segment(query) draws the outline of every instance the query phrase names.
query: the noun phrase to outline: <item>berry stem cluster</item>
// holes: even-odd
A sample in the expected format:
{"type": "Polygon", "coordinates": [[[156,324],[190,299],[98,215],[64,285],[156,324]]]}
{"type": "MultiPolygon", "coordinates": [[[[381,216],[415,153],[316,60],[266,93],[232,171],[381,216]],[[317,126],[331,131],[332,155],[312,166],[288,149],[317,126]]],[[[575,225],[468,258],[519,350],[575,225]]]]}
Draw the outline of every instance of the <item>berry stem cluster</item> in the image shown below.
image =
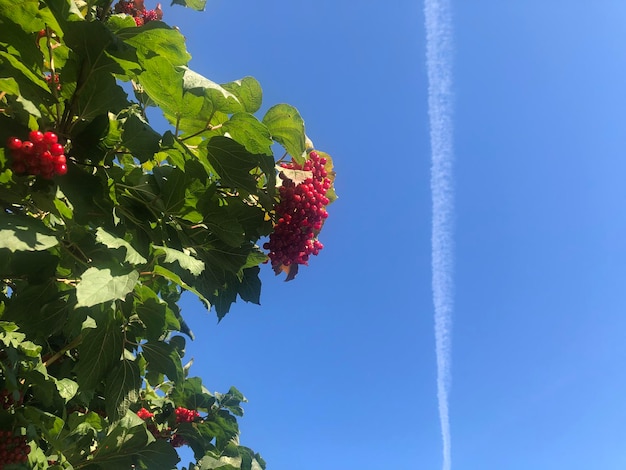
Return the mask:
{"type": "Polygon", "coordinates": [[[3,470],[7,466],[14,464],[26,463],[31,449],[27,442],[26,436],[16,435],[11,430],[0,430],[0,470],[3,470]]]}
{"type": "Polygon", "coordinates": [[[7,142],[6,146],[10,151],[12,159],[12,169],[16,174],[23,175],[40,175],[46,179],[50,179],[56,175],[63,175],[67,173],[67,168],[65,152],[63,145],[58,142],[58,138],[56,134],[52,132],[43,132],[36,130],[29,132],[29,140],[23,141],[16,137],[10,137],[7,142]]]}
{"type": "MultiPolygon", "coordinates": [[[[182,435],[176,433],[176,427],[168,426],[160,430],[157,427],[152,419],[154,418],[154,414],[145,408],[141,408],[136,412],[137,416],[146,421],[148,430],[152,433],[155,438],[168,440],[171,446],[177,447],[188,444],[182,435]]],[[[193,422],[200,417],[198,411],[184,408],[182,407],[177,407],[174,412],[176,426],[182,423],[189,423],[193,422]]]]}
{"type": "Polygon", "coordinates": [[[144,0],[119,0],[113,9],[117,13],[124,13],[133,16],[134,19],[137,26],[141,26],[150,21],[161,20],[163,16],[163,13],[160,2],[154,10],[147,10],[144,6],[144,0]]]}
{"type": "Polygon", "coordinates": [[[272,266],[277,274],[281,272],[283,266],[289,266],[293,264],[302,264],[307,265],[310,255],[317,255],[324,246],[316,239],[325,220],[328,216],[325,206],[330,203],[326,193],[332,185],[325,168],[327,161],[316,152],[312,150],[302,166],[294,162],[281,164],[282,168],[286,170],[279,173],[282,184],[279,189],[279,202],[275,208],[278,219],[268,242],[264,244],[264,248],[268,250],[272,266]],[[289,176],[294,174],[293,170],[311,173],[301,181],[297,182],[289,176]]]}

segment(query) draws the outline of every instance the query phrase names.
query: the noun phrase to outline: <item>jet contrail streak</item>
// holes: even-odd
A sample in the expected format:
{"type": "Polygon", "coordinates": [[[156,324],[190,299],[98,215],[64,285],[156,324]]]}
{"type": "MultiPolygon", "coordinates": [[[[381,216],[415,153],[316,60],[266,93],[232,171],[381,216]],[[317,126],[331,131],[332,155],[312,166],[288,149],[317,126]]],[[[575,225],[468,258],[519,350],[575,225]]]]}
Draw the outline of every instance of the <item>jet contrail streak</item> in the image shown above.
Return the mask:
{"type": "Polygon", "coordinates": [[[451,470],[451,440],[448,402],[451,377],[450,373],[451,353],[451,333],[453,305],[453,223],[454,207],[452,170],[453,166],[452,85],[452,23],[450,15],[450,0],[425,0],[424,5],[427,57],[427,68],[429,87],[428,99],[432,158],[431,175],[432,209],[432,281],[434,312],[437,371],[437,395],[443,447],[443,470],[451,470]]]}

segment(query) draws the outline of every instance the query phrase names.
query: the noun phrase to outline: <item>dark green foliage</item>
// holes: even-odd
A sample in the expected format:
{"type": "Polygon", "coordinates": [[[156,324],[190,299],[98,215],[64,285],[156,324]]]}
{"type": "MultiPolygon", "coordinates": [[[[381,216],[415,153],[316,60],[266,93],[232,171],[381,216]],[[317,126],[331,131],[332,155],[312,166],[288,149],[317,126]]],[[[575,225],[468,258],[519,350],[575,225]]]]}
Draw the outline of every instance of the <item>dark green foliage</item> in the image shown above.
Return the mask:
{"type": "MultiPolygon", "coordinates": [[[[263,91],[252,76],[220,85],[187,68],[190,57],[181,32],[156,19],[138,27],[131,16],[117,13],[107,0],[0,0],[0,393],[0,430],[26,437],[29,446],[28,468],[104,470],[129,469],[171,470],[178,463],[177,445],[189,444],[197,460],[189,469],[264,469],[266,464],[258,454],[238,444],[238,422],[245,397],[233,387],[225,394],[211,394],[182,362],[186,336],[193,339],[177,304],[183,291],[191,291],[221,320],[237,299],[259,304],[260,295],[259,265],[268,259],[256,242],[273,231],[277,178],[272,145],[279,142],[295,161],[306,159],[304,123],[296,109],[284,104],[272,107],[261,120],[252,114],[260,109],[263,91]],[[17,157],[3,144],[11,137],[25,140],[36,129],[55,132],[67,155],[67,174],[49,179],[13,171],[17,157]],[[162,134],[149,124],[146,110],[157,105],[172,128],[162,134]],[[180,422],[181,407],[193,418],[180,422]]],[[[205,0],[176,0],[172,2],[202,11],[205,0]]]]}

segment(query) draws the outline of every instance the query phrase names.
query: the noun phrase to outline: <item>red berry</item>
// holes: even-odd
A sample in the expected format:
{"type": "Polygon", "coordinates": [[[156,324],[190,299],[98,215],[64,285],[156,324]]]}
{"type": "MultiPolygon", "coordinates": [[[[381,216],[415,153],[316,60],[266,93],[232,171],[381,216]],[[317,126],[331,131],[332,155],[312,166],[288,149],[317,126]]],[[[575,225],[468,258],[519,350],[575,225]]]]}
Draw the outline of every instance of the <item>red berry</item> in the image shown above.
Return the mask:
{"type": "Polygon", "coordinates": [[[35,150],[34,145],[32,142],[27,140],[22,143],[21,152],[25,155],[30,155],[34,154],[35,150]]]}
{"type": "Polygon", "coordinates": [[[49,145],[55,144],[58,142],[58,138],[56,134],[52,132],[49,131],[43,134],[43,142],[44,142],[49,145]]]}
{"type": "Polygon", "coordinates": [[[145,408],[142,407],[139,411],[138,409],[137,413],[138,417],[144,420],[151,418],[155,415],[145,408]]]}
{"type": "Polygon", "coordinates": [[[66,162],[66,156],[62,154],[54,157],[54,163],[57,164],[65,164],[66,162]]]}
{"type": "Polygon", "coordinates": [[[58,175],[65,175],[67,172],[67,165],[64,163],[60,163],[62,164],[55,164],[54,169],[55,173],[58,175]]]}
{"type": "Polygon", "coordinates": [[[36,130],[34,130],[29,133],[29,140],[34,143],[38,143],[43,142],[44,136],[43,132],[36,130]]]}
{"type": "Polygon", "coordinates": [[[47,151],[42,152],[39,157],[41,163],[48,162],[52,163],[54,161],[54,157],[52,156],[51,152],[46,150],[47,151]]]}
{"type": "Polygon", "coordinates": [[[57,143],[53,143],[50,147],[50,151],[53,156],[61,155],[64,154],[64,148],[62,144],[57,143]]]}
{"type": "Polygon", "coordinates": [[[48,150],[48,145],[42,141],[40,142],[35,142],[34,145],[34,153],[38,155],[48,150]]]}
{"type": "Polygon", "coordinates": [[[14,173],[18,174],[22,174],[26,173],[26,165],[22,162],[13,162],[12,165],[12,169],[14,173]]]}
{"type": "Polygon", "coordinates": [[[15,137],[10,137],[7,142],[7,147],[11,150],[19,150],[22,146],[22,141],[19,139],[15,137]]]}

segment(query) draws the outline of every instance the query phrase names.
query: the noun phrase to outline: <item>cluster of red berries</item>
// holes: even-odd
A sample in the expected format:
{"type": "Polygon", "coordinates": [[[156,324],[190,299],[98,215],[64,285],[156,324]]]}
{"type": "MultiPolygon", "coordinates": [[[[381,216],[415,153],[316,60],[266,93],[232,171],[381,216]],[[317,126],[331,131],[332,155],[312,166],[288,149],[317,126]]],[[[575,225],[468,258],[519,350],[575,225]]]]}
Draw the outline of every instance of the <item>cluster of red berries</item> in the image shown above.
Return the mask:
{"type": "Polygon", "coordinates": [[[176,419],[176,423],[192,422],[199,417],[198,411],[194,410],[187,409],[182,407],[177,407],[175,410],[176,419]]]}
{"type": "Polygon", "coordinates": [[[0,390],[0,405],[2,409],[7,410],[16,405],[18,406],[22,404],[23,400],[23,395],[21,392],[17,401],[14,397],[14,393],[6,389],[2,389],[4,390],[0,390]]]}
{"type": "Polygon", "coordinates": [[[156,20],[161,20],[163,16],[163,12],[161,8],[161,4],[159,3],[154,10],[147,10],[144,6],[144,0],[119,0],[114,9],[116,13],[124,13],[133,16],[134,19],[137,26],[141,26],[148,22],[156,20]]]}
{"type": "Polygon", "coordinates": [[[59,91],[61,90],[59,75],[57,74],[51,75],[53,74],[45,74],[45,76],[44,77],[49,87],[52,89],[54,83],[55,87],[56,85],[56,90],[59,91]]]}
{"type": "Polygon", "coordinates": [[[265,243],[263,247],[268,250],[272,266],[278,272],[282,266],[289,266],[293,264],[308,264],[310,255],[317,255],[324,246],[316,238],[328,214],[325,207],[330,202],[326,194],[331,186],[331,181],[328,177],[325,167],[327,162],[326,158],[320,157],[315,151],[311,151],[308,158],[302,166],[294,162],[281,164],[282,168],[289,170],[301,170],[309,172],[313,175],[296,184],[282,171],[279,176],[283,182],[279,189],[280,203],[274,208],[279,218],[270,237],[269,242],[265,243]]]}
{"type": "Polygon", "coordinates": [[[63,175],[67,173],[67,168],[65,152],[63,145],[58,142],[58,138],[56,134],[52,132],[43,133],[35,129],[29,133],[29,140],[22,141],[16,137],[10,137],[7,142],[6,147],[11,151],[12,161],[12,169],[16,174],[40,175],[46,179],[50,179],[56,175],[63,175]]]}
{"type": "Polygon", "coordinates": [[[155,415],[145,408],[142,407],[141,409],[136,412],[138,413],[136,413],[138,417],[144,420],[149,419],[155,417],[153,416],[155,415]]]}
{"type": "MultiPolygon", "coordinates": [[[[174,432],[171,427],[167,427],[161,430],[159,430],[153,422],[147,424],[148,430],[152,433],[155,438],[169,440],[170,445],[174,447],[180,447],[188,443],[184,438],[184,437],[174,432]]],[[[177,407],[175,410],[175,418],[176,424],[185,423],[190,423],[200,416],[196,410],[192,410],[181,407],[177,407]]],[[[153,418],[155,415],[145,408],[142,408],[135,413],[142,419],[147,420],[153,418]]]]}
{"type": "Polygon", "coordinates": [[[0,470],[3,470],[7,466],[14,464],[25,463],[28,459],[28,454],[30,453],[31,449],[27,442],[26,436],[16,435],[11,431],[8,430],[4,431],[0,430],[0,470]]]}

